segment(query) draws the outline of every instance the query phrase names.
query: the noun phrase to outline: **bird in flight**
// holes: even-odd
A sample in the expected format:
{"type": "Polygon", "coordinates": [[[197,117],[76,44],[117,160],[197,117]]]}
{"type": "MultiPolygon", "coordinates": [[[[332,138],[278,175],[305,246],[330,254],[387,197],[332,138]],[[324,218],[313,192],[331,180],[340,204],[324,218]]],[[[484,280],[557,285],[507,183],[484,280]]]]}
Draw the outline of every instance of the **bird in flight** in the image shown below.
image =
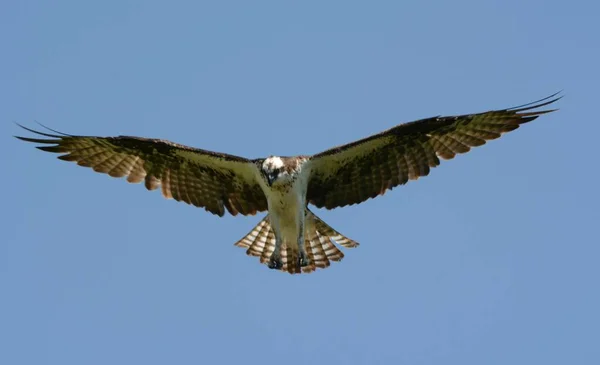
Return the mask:
{"type": "Polygon", "coordinates": [[[304,155],[289,157],[279,156],[251,159],[189,147],[164,140],[128,136],[106,137],[70,135],[49,129],[52,133],[41,132],[19,125],[26,130],[44,138],[16,137],[21,140],[41,144],[40,150],[61,154],[58,159],[73,162],[113,177],[126,177],[129,183],[143,183],[148,190],[161,189],[162,196],[194,205],[221,217],[227,212],[233,215],[253,215],[258,212],[269,211],[267,215],[244,237],[234,245],[247,249],[246,254],[259,257],[260,262],[271,268],[293,274],[310,272],[330,266],[330,261],[339,261],[345,256],[334,243],[349,249],[358,246],[357,242],[338,232],[316,216],[307,206],[311,204],[319,208],[331,209],[360,203],[380,195],[395,187],[429,174],[430,169],[440,164],[440,159],[450,159],[518,127],[556,109],[538,109],[555,102],[561,98],[557,93],[538,101],[511,108],[456,116],[432,117],[398,125],[381,133],[310,156],[304,155]]]}

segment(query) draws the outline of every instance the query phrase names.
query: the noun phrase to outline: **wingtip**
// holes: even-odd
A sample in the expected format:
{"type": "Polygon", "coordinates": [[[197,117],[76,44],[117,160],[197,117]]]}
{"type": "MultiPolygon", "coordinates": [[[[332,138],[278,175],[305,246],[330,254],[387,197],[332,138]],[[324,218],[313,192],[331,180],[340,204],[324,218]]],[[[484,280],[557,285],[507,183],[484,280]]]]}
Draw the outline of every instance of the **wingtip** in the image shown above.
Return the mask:
{"type": "Polygon", "coordinates": [[[46,129],[50,131],[58,134],[64,136],[74,136],[69,134],[68,134],[58,131],[47,126],[37,121],[35,121],[37,124],[46,129]]]}
{"type": "MultiPolygon", "coordinates": [[[[541,99],[531,102],[517,106],[506,109],[506,111],[509,111],[517,113],[522,112],[529,110],[536,109],[552,104],[556,102],[564,97],[564,95],[559,95],[564,91],[562,90],[554,93],[541,99]]],[[[553,112],[559,110],[559,108],[555,108],[555,109],[539,111],[537,112],[531,112],[531,114],[539,115],[548,113],[553,112]]]]}
{"type": "MultiPolygon", "coordinates": [[[[44,125],[36,121],[37,125],[38,124],[44,128],[58,134],[52,134],[39,131],[25,126],[17,122],[14,122],[16,125],[29,132],[39,135],[47,137],[56,138],[72,137],[72,135],[66,134],[47,127],[44,125]]],[[[19,139],[24,140],[25,137],[14,136],[14,137],[19,139]]]]}

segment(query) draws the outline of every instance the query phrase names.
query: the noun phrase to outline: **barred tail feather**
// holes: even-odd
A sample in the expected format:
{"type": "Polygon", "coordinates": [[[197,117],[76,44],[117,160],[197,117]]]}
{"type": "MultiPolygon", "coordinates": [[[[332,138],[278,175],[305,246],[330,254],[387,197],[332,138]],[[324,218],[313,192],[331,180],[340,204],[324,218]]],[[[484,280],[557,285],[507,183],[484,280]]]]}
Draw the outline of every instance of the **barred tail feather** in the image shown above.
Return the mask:
{"type": "Polygon", "coordinates": [[[312,216],[315,221],[317,231],[326,236],[331,240],[335,241],[338,244],[346,248],[354,248],[360,245],[359,243],[343,235],[331,227],[307,209],[308,216],[312,216]]]}
{"type": "Polygon", "coordinates": [[[267,215],[244,237],[242,239],[235,243],[235,246],[247,248],[247,254],[254,256],[261,256],[265,247],[268,241],[268,233],[271,229],[267,215]]]}
{"type": "MultiPolygon", "coordinates": [[[[358,242],[350,239],[335,230],[316,216],[310,210],[306,209],[305,234],[305,247],[310,263],[305,267],[299,267],[299,251],[295,244],[282,243],[281,256],[283,266],[281,270],[291,274],[312,272],[319,268],[326,268],[330,266],[331,261],[341,261],[345,255],[335,246],[334,242],[346,248],[353,248],[359,246],[358,242]]],[[[275,248],[276,241],[274,232],[270,223],[268,214],[244,237],[234,245],[247,249],[246,253],[251,256],[258,256],[261,263],[267,264],[275,248]]]]}
{"type": "Polygon", "coordinates": [[[299,251],[295,244],[293,246],[290,244],[284,242],[281,248],[281,254],[282,266],[281,271],[287,272],[291,274],[301,273],[302,269],[299,263],[299,251]]]}
{"type": "Polygon", "coordinates": [[[269,243],[265,246],[260,255],[260,263],[265,264],[267,264],[269,260],[275,249],[276,240],[274,231],[271,227],[269,223],[265,226],[269,229],[266,235],[266,242],[269,243]]]}
{"type": "Polygon", "coordinates": [[[326,268],[330,266],[331,261],[341,261],[345,255],[338,249],[334,243],[335,242],[347,248],[352,248],[358,246],[358,243],[344,236],[335,230],[319,218],[307,208],[306,213],[305,245],[308,256],[310,260],[310,264],[303,268],[303,272],[311,272],[319,268],[326,268]]]}

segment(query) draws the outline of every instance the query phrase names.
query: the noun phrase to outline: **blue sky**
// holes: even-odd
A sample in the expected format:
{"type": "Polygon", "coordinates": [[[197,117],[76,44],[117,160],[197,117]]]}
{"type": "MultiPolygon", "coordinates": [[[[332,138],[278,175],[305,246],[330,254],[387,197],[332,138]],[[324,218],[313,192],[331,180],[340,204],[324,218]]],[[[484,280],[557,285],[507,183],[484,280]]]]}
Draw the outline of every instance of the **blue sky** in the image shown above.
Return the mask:
{"type": "Polygon", "coordinates": [[[2,229],[0,251],[0,364],[194,364],[203,363],[454,364],[599,364],[598,218],[597,105],[600,56],[597,3],[589,1],[458,1],[446,2],[401,1],[254,2],[143,1],[11,1],[0,6],[0,120],[3,202],[0,206],[2,229]],[[36,127],[35,120],[67,133],[95,135],[134,135],[167,139],[198,147],[250,157],[315,153],[415,119],[509,107],[540,98],[564,89],[558,111],[437,168],[428,176],[361,205],[316,213],[337,230],[362,243],[359,248],[345,251],[345,261],[309,275],[293,276],[272,271],[234,246],[262,217],[218,217],[135,186],[56,159],[11,137],[22,132],[13,121],[36,127]]]}

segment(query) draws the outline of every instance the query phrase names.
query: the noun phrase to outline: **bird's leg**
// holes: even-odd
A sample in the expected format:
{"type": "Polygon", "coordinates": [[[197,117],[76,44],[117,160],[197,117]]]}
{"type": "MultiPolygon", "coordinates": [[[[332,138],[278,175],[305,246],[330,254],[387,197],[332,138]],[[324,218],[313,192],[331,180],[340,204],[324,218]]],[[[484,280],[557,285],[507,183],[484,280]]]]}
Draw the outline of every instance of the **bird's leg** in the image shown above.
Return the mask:
{"type": "Polygon", "coordinates": [[[309,259],[306,250],[305,242],[304,237],[304,220],[302,220],[300,224],[300,232],[297,243],[299,251],[299,263],[300,267],[305,267],[309,265],[309,259]]]}
{"type": "Polygon", "coordinates": [[[310,261],[306,252],[304,242],[300,243],[301,242],[298,243],[299,249],[299,264],[301,267],[305,267],[309,265],[310,261]]]}
{"type": "Polygon", "coordinates": [[[276,233],[276,242],[274,251],[271,255],[268,265],[269,268],[278,270],[282,268],[283,266],[281,258],[281,240],[276,233]]]}

